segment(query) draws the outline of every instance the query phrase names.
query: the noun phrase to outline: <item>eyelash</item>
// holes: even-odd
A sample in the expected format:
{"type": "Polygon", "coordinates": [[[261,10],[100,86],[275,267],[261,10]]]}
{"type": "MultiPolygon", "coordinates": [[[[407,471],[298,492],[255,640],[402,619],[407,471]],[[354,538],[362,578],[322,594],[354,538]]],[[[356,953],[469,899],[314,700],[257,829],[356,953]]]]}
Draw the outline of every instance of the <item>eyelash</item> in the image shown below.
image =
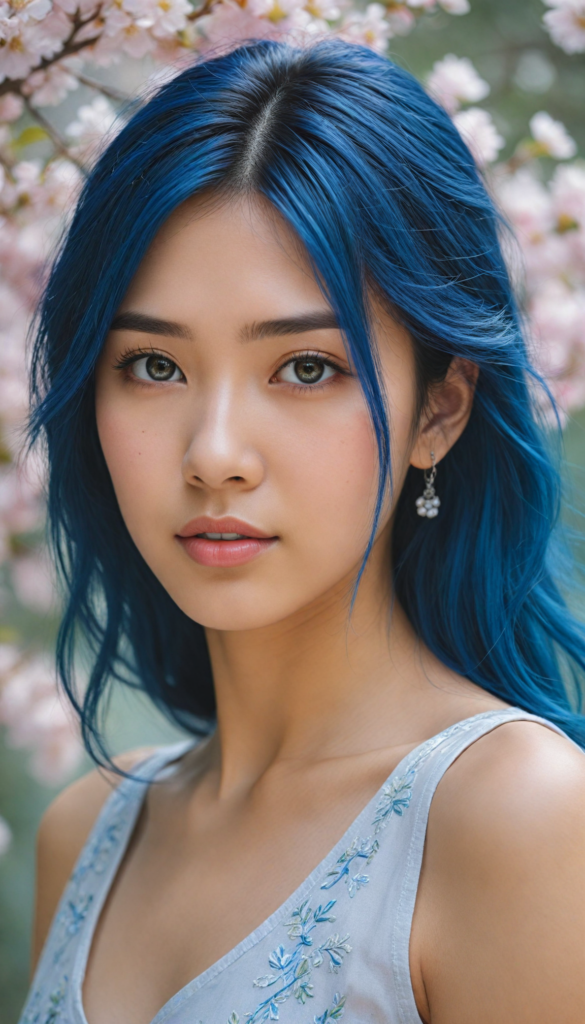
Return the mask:
{"type": "MultiPolygon", "coordinates": [[[[142,358],[159,355],[174,362],[162,352],[153,348],[147,349],[141,348],[124,351],[114,366],[115,369],[123,372],[127,380],[138,386],[150,387],[150,384],[132,375],[128,372],[134,363],[142,358]]],[[[287,367],[297,362],[305,360],[314,359],[336,371],[336,373],[345,376],[351,376],[351,372],[329,357],[324,356],[316,350],[304,350],[292,354],[285,362],[278,367],[271,379],[287,367]]],[[[331,378],[321,384],[317,383],[313,384],[293,384],[286,382],[286,386],[296,392],[306,393],[322,390],[335,383],[335,378],[331,378]]],[[[153,380],[151,384],[157,384],[153,380]]]]}

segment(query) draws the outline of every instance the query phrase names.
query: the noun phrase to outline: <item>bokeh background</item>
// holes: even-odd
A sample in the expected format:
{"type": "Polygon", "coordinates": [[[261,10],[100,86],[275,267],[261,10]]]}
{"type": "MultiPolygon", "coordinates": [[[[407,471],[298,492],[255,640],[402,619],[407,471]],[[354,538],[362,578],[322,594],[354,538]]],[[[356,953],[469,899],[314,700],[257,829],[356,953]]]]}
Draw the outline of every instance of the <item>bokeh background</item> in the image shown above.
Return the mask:
{"type": "MultiPolygon", "coordinates": [[[[582,157],[585,153],[585,126],[583,115],[585,96],[585,46],[555,45],[541,22],[547,8],[538,0],[470,0],[471,10],[458,18],[431,3],[410,34],[389,39],[388,54],[424,81],[434,65],[448,54],[469,58],[490,91],[481,102],[505,142],[497,160],[508,161],[524,147],[531,118],[542,109],[564,125],[582,157]]],[[[12,836],[0,832],[0,895],[0,1024],[16,1024],[28,984],[29,943],[34,889],[34,850],[36,829],[44,809],[66,782],[91,768],[87,757],[77,749],[75,737],[57,749],[35,749],[35,737],[18,725],[15,694],[4,708],[4,725],[0,724],[0,816],[9,826],[12,836]]],[[[0,572],[0,674],[3,656],[27,657],[28,675],[21,685],[30,695],[37,685],[35,673],[47,672],[35,659],[39,652],[51,652],[58,621],[58,607],[38,570],[26,572],[28,551],[35,552],[40,528],[31,520],[31,527],[13,531],[9,556],[0,572]],[[20,576],[9,565],[23,553],[20,576]]],[[[107,735],[113,752],[147,744],[170,742],[180,734],[136,693],[115,691],[107,717],[107,735]]],[[[585,478],[585,418],[579,397],[570,403],[564,428],[567,497],[564,516],[571,527],[579,531],[585,507],[583,485],[585,478]]],[[[115,100],[116,93],[133,94],[155,66],[150,55],[137,60],[127,57],[112,66],[98,67],[91,74],[108,88],[115,100]]],[[[19,120],[18,160],[43,162],[58,136],[45,133],[33,111],[24,109],[19,120]]],[[[96,92],[80,78],[79,86],[50,111],[51,124],[62,134],[83,103],[93,103],[96,92]]],[[[538,174],[544,183],[553,174],[556,164],[544,154],[538,174]]],[[[10,403],[10,395],[0,387],[0,402],[10,403]]],[[[576,553],[580,557],[584,550],[577,540],[576,553]]],[[[585,11],[583,7],[583,31],[585,40],[585,11]]]]}

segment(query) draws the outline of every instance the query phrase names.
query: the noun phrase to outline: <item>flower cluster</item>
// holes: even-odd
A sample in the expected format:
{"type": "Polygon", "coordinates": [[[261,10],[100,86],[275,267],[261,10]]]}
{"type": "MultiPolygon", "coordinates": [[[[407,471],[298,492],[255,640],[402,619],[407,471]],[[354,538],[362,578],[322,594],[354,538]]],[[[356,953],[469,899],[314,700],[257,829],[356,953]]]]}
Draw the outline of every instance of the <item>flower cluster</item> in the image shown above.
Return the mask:
{"type": "Polygon", "coordinates": [[[488,112],[480,107],[464,105],[477,103],[488,95],[489,87],[467,58],[458,58],[451,54],[435,64],[427,82],[428,90],[447,111],[482,169],[489,169],[491,187],[516,237],[518,245],[507,245],[512,271],[525,302],[534,362],[544,375],[562,414],[585,405],[585,164],[577,161],[571,164],[559,163],[547,184],[541,177],[540,157],[565,162],[576,156],[577,146],[563,125],[544,111],[537,112],[530,120],[528,137],[520,142],[511,158],[506,163],[492,166],[505,142],[488,112]]]}

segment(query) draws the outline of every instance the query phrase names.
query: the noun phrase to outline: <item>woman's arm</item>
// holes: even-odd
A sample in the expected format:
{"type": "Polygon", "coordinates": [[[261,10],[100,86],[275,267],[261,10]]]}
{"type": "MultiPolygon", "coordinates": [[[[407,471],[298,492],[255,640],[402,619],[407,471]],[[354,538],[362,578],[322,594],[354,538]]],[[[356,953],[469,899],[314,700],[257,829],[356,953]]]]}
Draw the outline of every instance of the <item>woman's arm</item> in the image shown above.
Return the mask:
{"type": "MultiPolygon", "coordinates": [[[[73,783],[61,792],[49,806],[42,818],[37,834],[37,859],[35,906],[32,949],[32,971],[34,972],[59,900],[76,862],[77,858],[106,799],[122,779],[114,773],[96,769],[73,783]]],[[[129,752],[113,760],[118,766],[127,772],[151,751],[145,748],[129,752]]]]}
{"type": "Polygon", "coordinates": [[[537,723],[508,723],[482,738],[465,751],[443,777],[433,801],[411,943],[413,981],[419,1007],[429,1024],[581,1024],[585,1019],[585,756],[562,737],[537,723]]]}

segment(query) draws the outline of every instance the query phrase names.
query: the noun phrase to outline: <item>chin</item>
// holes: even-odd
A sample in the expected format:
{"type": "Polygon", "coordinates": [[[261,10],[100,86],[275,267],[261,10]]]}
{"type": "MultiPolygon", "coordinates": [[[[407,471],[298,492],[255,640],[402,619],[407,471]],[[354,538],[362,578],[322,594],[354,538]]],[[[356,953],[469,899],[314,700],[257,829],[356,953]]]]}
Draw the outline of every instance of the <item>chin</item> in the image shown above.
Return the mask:
{"type": "Polygon", "coordinates": [[[241,597],[232,599],[226,598],[225,591],[220,597],[206,601],[180,600],[174,599],[184,613],[194,621],[206,628],[226,632],[261,629],[276,624],[300,609],[290,602],[290,596],[280,601],[272,595],[267,595],[262,599],[256,595],[247,598],[241,597]]]}

